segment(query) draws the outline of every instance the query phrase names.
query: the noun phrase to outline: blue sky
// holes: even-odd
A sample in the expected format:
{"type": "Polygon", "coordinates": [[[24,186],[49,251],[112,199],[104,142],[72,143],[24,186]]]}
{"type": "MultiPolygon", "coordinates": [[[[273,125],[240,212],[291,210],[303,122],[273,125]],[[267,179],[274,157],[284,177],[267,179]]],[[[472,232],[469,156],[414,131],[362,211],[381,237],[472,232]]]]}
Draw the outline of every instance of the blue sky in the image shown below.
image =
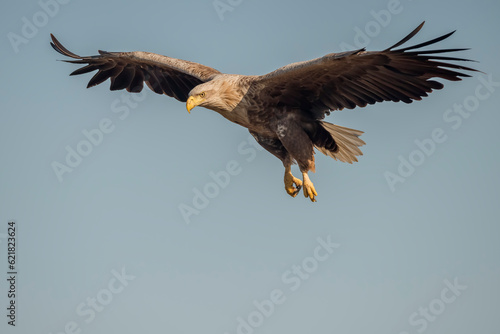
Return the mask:
{"type": "Polygon", "coordinates": [[[1,333],[222,333],[450,333],[493,332],[499,328],[499,196],[498,105],[500,101],[500,70],[498,63],[499,1],[404,0],[322,1],[108,1],[45,0],[4,3],[1,13],[1,48],[0,152],[3,157],[0,176],[0,270],[7,277],[7,223],[13,219],[17,225],[17,328],[7,325],[8,280],[0,280],[1,333]],[[362,109],[331,113],[328,122],[365,131],[363,155],[358,163],[349,166],[316,153],[317,172],[310,175],[319,193],[317,204],[301,196],[292,199],[283,190],[283,168],[279,160],[256,147],[247,130],[229,122],[212,111],[196,108],[189,115],[181,102],[147,91],[133,97],[122,91],[110,92],[108,82],[91,89],[84,89],[91,75],[68,77],[76,66],[56,61],[63,58],[49,47],[50,32],[76,54],[93,55],[100,49],[111,51],[148,51],[202,63],[226,73],[264,74],[288,63],[310,59],[351,46],[379,50],[394,44],[423,21],[427,23],[414,42],[421,42],[456,29],[457,33],[437,47],[441,48],[471,47],[460,56],[480,61],[472,65],[484,71],[459,83],[445,83],[445,88],[414,104],[384,103],[362,109]],[[58,176],[53,165],[64,164],[72,171],[58,176]],[[86,156],[68,158],[69,152],[81,150],[86,156]]]}

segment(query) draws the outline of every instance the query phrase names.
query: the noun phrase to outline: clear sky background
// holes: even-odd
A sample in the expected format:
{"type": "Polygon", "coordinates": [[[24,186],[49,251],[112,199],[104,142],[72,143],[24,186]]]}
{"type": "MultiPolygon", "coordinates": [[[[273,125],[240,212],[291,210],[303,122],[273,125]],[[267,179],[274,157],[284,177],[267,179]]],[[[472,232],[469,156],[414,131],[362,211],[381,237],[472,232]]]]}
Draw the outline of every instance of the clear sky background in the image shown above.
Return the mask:
{"type": "Polygon", "coordinates": [[[497,333],[499,329],[500,272],[499,177],[500,69],[498,65],[500,3],[496,0],[422,0],[326,1],[220,0],[218,13],[212,1],[81,1],[20,1],[1,4],[0,168],[0,332],[5,333],[218,333],[329,333],[411,334],[416,333],[497,333]],[[423,20],[428,22],[413,43],[422,42],[456,29],[457,33],[436,48],[472,47],[459,55],[480,61],[472,65],[485,72],[458,83],[446,83],[445,89],[411,105],[390,103],[331,114],[327,121],[364,131],[364,156],[353,166],[316,154],[317,172],[310,175],[319,193],[317,204],[305,199],[302,194],[293,199],[283,190],[283,168],[280,161],[266,152],[256,150],[246,130],[205,109],[197,108],[188,114],[183,103],[148,91],[132,100],[126,92],[109,92],[109,83],[85,90],[90,74],[69,78],[68,74],[78,67],[55,60],[64,58],[51,49],[48,35],[53,32],[68,49],[80,55],[95,55],[98,49],[113,51],[148,51],[198,62],[227,73],[264,74],[288,63],[310,59],[350,46],[381,50],[400,40],[423,20]],[[7,224],[11,219],[17,223],[16,327],[8,326],[7,224]],[[58,179],[53,163],[67,164],[68,149],[89,153],[58,179]],[[229,166],[235,174],[219,187],[211,177],[229,166]],[[88,146],[85,135],[100,127],[108,133],[93,138],[97,144],[88,146]],[[415,162],[417,167],[400,169],[401,159],[415,162]],[[389,172],[401,178],[391,187],[386,178],[389,172]],[[206,200],[196,196],[197,192],[210,192],[206,200]],[[427,143],[427,155],[415,142],[427,143]],[[461,116],[453,106],[465,105],[461,116]]]}

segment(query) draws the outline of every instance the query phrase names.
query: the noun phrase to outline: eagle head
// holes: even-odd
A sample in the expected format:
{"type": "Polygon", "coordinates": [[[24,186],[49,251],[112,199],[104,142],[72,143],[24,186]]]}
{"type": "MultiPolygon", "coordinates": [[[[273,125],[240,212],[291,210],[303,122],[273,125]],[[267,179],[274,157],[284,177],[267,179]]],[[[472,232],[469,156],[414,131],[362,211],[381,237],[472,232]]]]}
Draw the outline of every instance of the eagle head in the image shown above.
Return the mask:
{"type": "Polygon", "coordinates": [[[186,104],[187,111],[189,112],[195,107],[200,106],[209,108],[214,102],[215,97],[214,91],[211,87],[207,87],[207,85],[203,84],[197,86],[190,91],[186,104]]]}
{"type": "Polygon", "coordinates": [[[220,80],[215,79],[211,81],[201,84],[193,88],[190,92],[186,103],[186,107],[189,113],[194,107],[199,106],[203,107],[222,113],[231,112],[241,100],[243,96],[242,92],[223,76],[220,80]]]}

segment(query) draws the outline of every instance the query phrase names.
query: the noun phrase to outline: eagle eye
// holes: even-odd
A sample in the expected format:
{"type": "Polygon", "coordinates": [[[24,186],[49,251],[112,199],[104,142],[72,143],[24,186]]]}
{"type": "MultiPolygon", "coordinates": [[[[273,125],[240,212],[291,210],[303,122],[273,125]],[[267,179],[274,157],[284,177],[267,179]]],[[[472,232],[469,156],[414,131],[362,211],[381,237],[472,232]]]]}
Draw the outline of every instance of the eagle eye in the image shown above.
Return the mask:
{"type": "Polygon", "coordinates": [[[202,98],[205,98],[206,94],[207,93],[203,92],[198,95],[202,98]]]}

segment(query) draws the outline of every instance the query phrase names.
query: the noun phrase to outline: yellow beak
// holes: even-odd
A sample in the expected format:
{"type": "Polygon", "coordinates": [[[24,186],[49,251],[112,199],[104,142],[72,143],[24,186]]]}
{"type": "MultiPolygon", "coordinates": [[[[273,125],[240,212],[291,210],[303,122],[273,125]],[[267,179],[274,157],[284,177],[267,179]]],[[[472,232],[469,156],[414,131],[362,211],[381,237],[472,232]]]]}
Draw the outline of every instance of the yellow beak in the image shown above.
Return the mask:
{"type": "Polygon", "coordinates": [[[203,100],[199,97],[197,96],[190,96],[186,102],[186,108],[189,113],[195,107],[199,105],[202,101],[203,100]]]}

